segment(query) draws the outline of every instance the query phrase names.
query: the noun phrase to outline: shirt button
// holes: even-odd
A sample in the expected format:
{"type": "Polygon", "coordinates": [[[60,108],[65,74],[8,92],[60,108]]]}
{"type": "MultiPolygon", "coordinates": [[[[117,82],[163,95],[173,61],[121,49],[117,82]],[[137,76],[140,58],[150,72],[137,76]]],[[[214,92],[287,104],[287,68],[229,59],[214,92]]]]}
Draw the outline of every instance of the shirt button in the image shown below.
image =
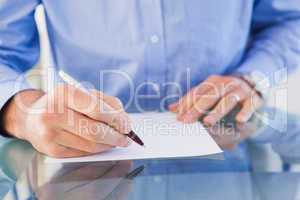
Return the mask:
{"type": "Polygon", "coordinates": [[[158,43],[159,41],[159,37],[156,35],[152,35],[150,38],[151,42],[154,44],[158,43]]]}
{"type": "Polygon", "coordinates": [[[159,92],[160,91],[160,87],[159,84],[155,83],[153,83],[153,88],[155,92],[159,92]]]}

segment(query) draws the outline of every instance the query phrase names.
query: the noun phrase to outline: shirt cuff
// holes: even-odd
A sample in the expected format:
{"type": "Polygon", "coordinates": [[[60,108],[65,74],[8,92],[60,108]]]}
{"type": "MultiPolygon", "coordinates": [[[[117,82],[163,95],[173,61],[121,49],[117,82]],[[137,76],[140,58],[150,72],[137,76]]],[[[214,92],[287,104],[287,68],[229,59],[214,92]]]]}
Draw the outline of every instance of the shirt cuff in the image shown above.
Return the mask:
{"type": "Polygon", "coordinates": [[[244,74],[243,73],[242,78],[250,84],[264,99],[267,99],[269,95],[269,91],[271,87],[270,83],[268,79],[265,75],[258,71],[254,71],[248,74],[244,74]]]}
{"type": "Polygon", "coordinates": [[[271,56],[264,52],[262,52],[258,51],[254,52],[247,56],[246,60],[241,65],[234,73],[239,75],[252,84],[255,89],[261,94],[263,98],[267,98],[269,95],[270,89],[278,84],[287,77],[287,72],[286,68],[280,66],[284,64],[280,62],[271,56]]]}

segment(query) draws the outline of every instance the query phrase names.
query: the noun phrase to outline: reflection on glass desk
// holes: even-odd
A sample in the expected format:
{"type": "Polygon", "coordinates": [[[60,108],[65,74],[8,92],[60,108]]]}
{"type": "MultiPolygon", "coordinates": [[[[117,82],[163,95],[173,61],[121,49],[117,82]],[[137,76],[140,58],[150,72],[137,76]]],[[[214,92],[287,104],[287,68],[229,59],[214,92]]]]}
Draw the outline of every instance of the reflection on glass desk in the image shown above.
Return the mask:
{"type": "MultiPolygon", "coordinates": [[[[236,146],[230,145],[232,140],[239,140],[244,137],[246,138],[251,132],[264,128],[262,124],[254,120],[244,125],[235,124],[231,126],[228,119],[222,122],[226,124],[226,133],[234,132],[234,134],[228,134],[227,140],[222,140],[221,146],[228,146],[230,150],[224,151],[224,159],[198,158],[188,159],[146,160],[111,162],[75,163],[61,164],[44,164],[42,155],[38,153],[26,142],[15,140],[1,139],[0,150],[1,159],[0,190],[1,199],[86,199],[122,199],[126,200],[169,199],[175,200],[190,199],[250,199],[260,199],[264,200],[273,199],[300,199],[300,173],[286,171],[274,172],[253,172],[251,168],[251,159],[247,153],[247,144],[243,142],[236,146]]],[[[209,129],[214,139],[218,142],[221,129],[216,126],[209,129]]]]}
{"type": "Polygon", "coordinates": [[[5,196],[4,199],[76,199],[134,199],[138,200],[143,199],[170,199],[174,200],[191,199],[228,199],[235,200],[246,199],[244,200],[258,199],[267,200],[298,199],[300,190],[300,174],[283,172],[281,173],[263,173],[235,172],[227,171],[218,173],[204,170],[198,170],[190,165],[194,164],[195,160],[186,160],[186,165],[181,169],[173,170],[172,165],[177,161],[156,161],[154,164],[147,161],[136,163],[130,161],[85,163],[78,164],[52,165],[46,166],[42,163],[39,163],[39,156],[32,159],[33,160],[28,168],[21,175],[14,185],[5,196]],[[165,170],[154,172],[152,168],[158,168],[167,164],[170,167],[165,170]],[[127,174],[131,174],[135,170],[141,168],[141,165],[143,170],[129,179],[127,174]]]}

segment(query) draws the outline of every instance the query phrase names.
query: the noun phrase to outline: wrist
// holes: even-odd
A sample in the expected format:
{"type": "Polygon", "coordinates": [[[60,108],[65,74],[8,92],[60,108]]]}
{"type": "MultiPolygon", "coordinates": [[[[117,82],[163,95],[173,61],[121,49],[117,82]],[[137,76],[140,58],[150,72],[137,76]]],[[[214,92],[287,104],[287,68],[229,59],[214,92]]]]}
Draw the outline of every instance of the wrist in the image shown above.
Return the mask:
{"type": "Polygon", "coordinates": [[[11,98],[2,109],[2,113],[1,120],[2,122],[1,127],[6,134],[10,136],[15,137],[22,139],[26,139],[24,137],[25,126],[27,114],[27,109],[38,99],[45,94],[44,93],[44,92],[40,90],[31,89],[29,90],[24,90],[18,93],[11,98]]]}
{"type": "Polygon", "coordinates": [[[257,71],[253,71],[252,73],[244,74],[239,74],[238,77],[239,77],[246,82],[254,89],[255,89],[258,94],[264,99],[266,100],[267,99],[269,95],[270,85],[269,79],[263,74],[262,73],[257,71]]]}

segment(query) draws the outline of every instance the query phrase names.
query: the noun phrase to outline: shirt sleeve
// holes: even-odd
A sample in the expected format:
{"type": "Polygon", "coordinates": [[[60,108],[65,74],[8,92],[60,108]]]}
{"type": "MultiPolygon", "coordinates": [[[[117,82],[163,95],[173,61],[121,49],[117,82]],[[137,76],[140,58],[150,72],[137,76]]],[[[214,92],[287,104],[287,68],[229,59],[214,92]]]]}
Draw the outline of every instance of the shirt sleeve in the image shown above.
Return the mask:
{"type": "Polygon", "coordinates": [[[251,31],[251,36],[245,57],[242,63],[235,73],[240,74],[246,74],[260,78],[262,83],[268,87],[274,86],[282,80],[287,74],[295,69],[300,63],[300,0],[259,0],[254,4],[251,31]]]}
{"type": "Polygon", "coordinates": [[[39,41],[37,29],[34,18],[35,9],[39,3],[37,0],[1,0],[0,3],[0,89],[1,93],[0,98],[0,110],[4,105],[13,95],[22,90],[30,88],[29,84],[25,81],[25,72],[34,66],[39,57],[39,41]]]}
{"type": "Polygon", "coordinates": [[[258,129],[256,133],[248,140],[257,144],[271,144],[273,149],[281,158],[284,162],[291,163],[300,163],[300,147],[299,149],[300,141],[300,116],[295,114],[287,113],[286,111],[274,108],[264,108],[263,112],[262,112],[258,118],[263,123],[262,127],[258,129]]]}

